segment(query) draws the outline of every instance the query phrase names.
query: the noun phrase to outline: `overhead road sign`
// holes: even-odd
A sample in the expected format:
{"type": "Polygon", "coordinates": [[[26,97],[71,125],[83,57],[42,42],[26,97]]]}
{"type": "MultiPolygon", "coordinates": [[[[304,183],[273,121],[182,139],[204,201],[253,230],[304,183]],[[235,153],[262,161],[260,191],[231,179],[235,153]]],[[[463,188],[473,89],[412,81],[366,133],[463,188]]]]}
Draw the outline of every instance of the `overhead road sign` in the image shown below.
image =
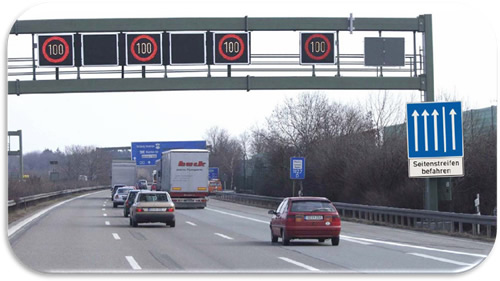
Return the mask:
{"type": "Polygon", "coordinates": [[[430,102],[428,103],[421,103],[407,104],[407,141],[409,164],[409,177],[452,177],[464,175],[463,154],[463,138],[462,117],[461,102],[430,102]]]}
{"type": "Polygon", "coordinates": [[[300,35],[300,64],[334,64],[335,62],[334,44],[335,44],[334,36],[334,32],[324,33],[319,33],[302,32],[300,35]]]}
{"type": "Polygon", "coordinates": [[[219,168],[217,167],[209,167],[209,180],[218,179],[219,179],[219,168]]]}
{"type": "Polygon", "coordinates": [[[250,41],[249,32],[213,32],[213,50],[214,64],[250,64],[250,41]]]}
{"type": "Polygon", "coordinates": [[[126,61],[127,65],[161,65],[162,63],[163,54],[162,33],[126,33],[126,46],[127,50],[126,54],[127,58],[126,61]]]}
{"type": "Polygon", "coordinates": [[[137,165],[155,165],[156,160],[161,159],[161,153],[168,150],[175,149],[206,149],[206,141],[171,141],[169,142],[133,142],[131,145],[131,154],[132,160],[135,160],[137,165]]]}
{"type": "Polygon", "coordinates": [[[81,48],[82,58],[82,66],[117,66],[119,62],[118,33],[100,33],[98,34],[82,34],[82,44],[81,48]]]}
{"type": "Polygon", "coordinates": [[[405,66],[405,53],[404,38],[371,37],[366,37],[364,43],[364,66],[405,66]]]}
{"type": "Polygon", "coordinates": [[[206,48],[206,32],[169,32],[169,52],[170,52],[169,56],[171,65],[203,65],[207,63],[206,48]]]}
{"type": "Polygon", "coordinates": [[[44,34],[46,35],[38,35],[38,67],[70,67],[74,66],[74,34],[58,34],[50,35],[44,34]]]}
{"type": "Polygon", "coordinates": [[[305,179],[305,158],[303,157],[291,157],[290,160],[290,179],[299,180],[305,179]]]}

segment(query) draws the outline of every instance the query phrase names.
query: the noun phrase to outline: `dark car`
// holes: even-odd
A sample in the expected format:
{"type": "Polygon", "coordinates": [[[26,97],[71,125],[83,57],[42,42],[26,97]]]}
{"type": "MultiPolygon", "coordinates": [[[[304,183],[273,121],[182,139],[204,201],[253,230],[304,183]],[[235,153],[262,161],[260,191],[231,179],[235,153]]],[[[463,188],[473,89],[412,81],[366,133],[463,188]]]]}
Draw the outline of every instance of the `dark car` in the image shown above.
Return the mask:
{"type": "Polygon", "coordinates": [[[147,189],[148,185],[147,184],[147,180],[139,180],[137,183],[137,189],[139,189],[143,190],[147,189]]]}
{"type": "Polygon", "coordinates": [[[126,199],[124,203],[123,214],[124,212],[124,217],[128,217],[128,216],[130,212],[130,206],[132,205],[139,190],[130,190],[126,199]]]}
{"type": "Polygon", "coordinates": [[[279,237],[281,237],[283,245],[289,245],[291,239],[318,239],[321,243],[330,238],[333,246],[339,245],[339,239],[341,228],[341,222],[340,217],[335,207],[327,198],[321,197],[291,197],[283,199],[277,210],[271,210],[267,213],[273,214],[270,224],[271,236],[272,243],[277,242],[279,237]]]}

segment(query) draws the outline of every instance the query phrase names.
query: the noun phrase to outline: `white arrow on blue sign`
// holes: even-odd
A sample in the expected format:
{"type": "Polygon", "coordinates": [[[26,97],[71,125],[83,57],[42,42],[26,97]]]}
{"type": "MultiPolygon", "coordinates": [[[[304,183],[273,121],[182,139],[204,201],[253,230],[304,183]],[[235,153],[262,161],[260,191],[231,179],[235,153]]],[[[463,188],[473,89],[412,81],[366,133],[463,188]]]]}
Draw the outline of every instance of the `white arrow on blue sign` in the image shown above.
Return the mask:
{"type": "Polygon", "coordinates": [[[408,153],[408,158],[426,158],[449,157],[463,157],[463,141],[462,118],[461,102],[431,102],[429,103],[417,103],[407,104],[407,131],[408,153]]]}

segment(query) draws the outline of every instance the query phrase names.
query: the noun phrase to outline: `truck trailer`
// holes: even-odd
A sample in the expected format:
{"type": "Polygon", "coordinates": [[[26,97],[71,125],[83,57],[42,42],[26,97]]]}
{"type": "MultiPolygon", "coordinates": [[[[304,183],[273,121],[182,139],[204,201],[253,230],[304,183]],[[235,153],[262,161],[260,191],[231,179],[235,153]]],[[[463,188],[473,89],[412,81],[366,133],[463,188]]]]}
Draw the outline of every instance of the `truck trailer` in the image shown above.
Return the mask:
{"type": "Polygon", "coordinates": [[[202,208],[206,207],[208,194],[208,178],[209,156],[209,151],[202,149],[173,149],[162,153],[162,158],[156,161],[156,166],[157,190],[165,191],[169,192],[176,208],[202,208]]]}
{"type": "Polygon", "coordinates": [[[128,186],[133,186],[136,184],[137,176],[136,162],[132,160],[112,160],[111,179],[111,188],[118,184],[128,186]]]}

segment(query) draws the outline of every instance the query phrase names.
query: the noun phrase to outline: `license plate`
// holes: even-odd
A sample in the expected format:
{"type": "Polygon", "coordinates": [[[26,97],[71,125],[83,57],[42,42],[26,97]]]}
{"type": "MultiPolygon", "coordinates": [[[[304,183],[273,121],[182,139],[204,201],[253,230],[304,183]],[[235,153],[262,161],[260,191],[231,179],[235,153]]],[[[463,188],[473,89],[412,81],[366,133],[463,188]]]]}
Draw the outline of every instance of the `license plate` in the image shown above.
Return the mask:
{"type": "Polygon", "coordinates": [[[165,212],[166,210],[166,208],[146,208],[145,212],[146,211],[153,212],[165,212]]]}
{"type": "Polygon", "coordinates": [[[305,220],[323,220],[323,216],[305,216],[305,220]]]}

